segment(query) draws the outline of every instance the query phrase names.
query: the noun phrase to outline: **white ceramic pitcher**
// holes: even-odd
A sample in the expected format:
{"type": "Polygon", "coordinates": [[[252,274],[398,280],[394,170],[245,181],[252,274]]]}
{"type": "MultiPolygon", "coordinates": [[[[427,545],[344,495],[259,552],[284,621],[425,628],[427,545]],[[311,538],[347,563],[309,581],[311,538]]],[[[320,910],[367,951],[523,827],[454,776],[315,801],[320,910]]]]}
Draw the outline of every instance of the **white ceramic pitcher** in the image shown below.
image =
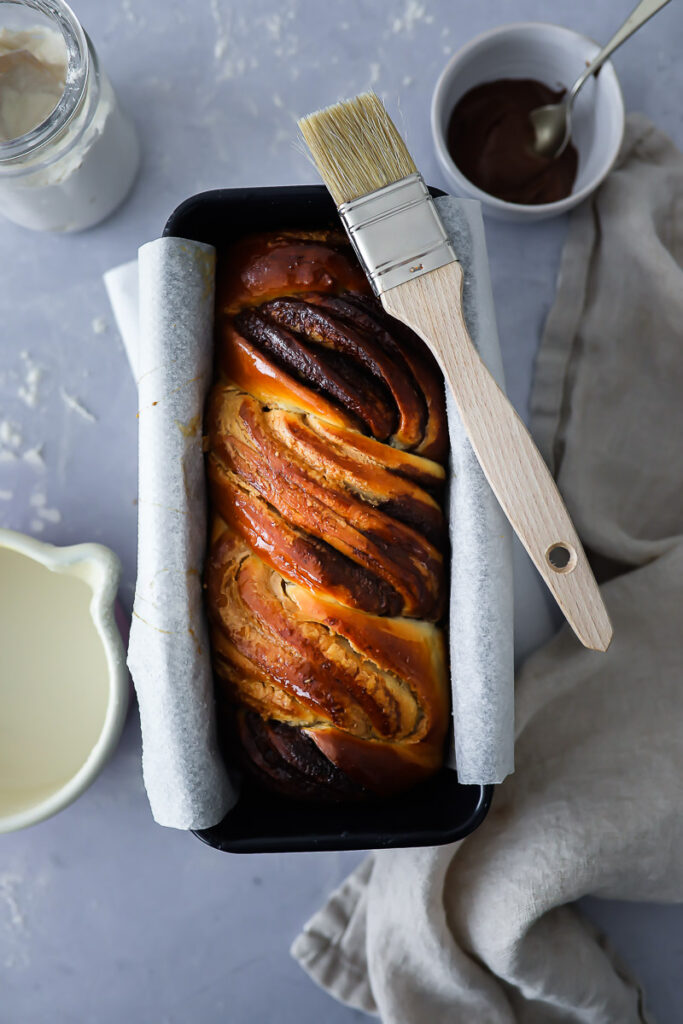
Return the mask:
{"type": "Polygon", "coordinates": [[[10,530],[0,529],[0,833],[16,830],[46,819],[72,802],[90,785],[118,744],[129,702],[129,681],[122,638],[115,619],[115,601],[121,570],[119,559],[109,548],[92,543],[59,548],[10,530]]]}

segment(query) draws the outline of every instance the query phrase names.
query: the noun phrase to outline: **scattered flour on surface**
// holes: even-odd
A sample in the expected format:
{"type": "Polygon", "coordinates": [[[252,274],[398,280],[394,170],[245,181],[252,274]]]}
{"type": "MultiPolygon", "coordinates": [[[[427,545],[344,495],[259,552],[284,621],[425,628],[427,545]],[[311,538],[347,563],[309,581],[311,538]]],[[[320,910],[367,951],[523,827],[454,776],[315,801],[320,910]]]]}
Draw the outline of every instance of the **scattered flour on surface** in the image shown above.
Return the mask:
{"type": "Polygon", "coordinates": [[[228,48],[229,38],[226,26],[217,0],[211,0],[210,4],[210,8],[216,27],[216,37],[214,45],[214,57],[219,62],[225,55],[228,48]]]}
{"type": "Polygon", "coordinates": [[[19,387],[17,391],[18,396],[31,408],[36,408],[39,400],[39,386],[44,374],[44,368],[35,363],[31,358],[27,352],[21,352],[21,357],[25,365],[25,370],[24,381],[19,387]]]}
{"type": "Polygon", "coordinates": [[[97,418],[78,398],[70,394],[62,387],[60,389],[60,395],[65,404],[70,410],[75,412],[84,419],[90,422],[96,422],[97,418]]]}
{"type": "Polygon", "coordinates": [[[261,61],[254,52],[253,39],[257,38],[265,44],[264,60],[269,62],[272,57],[283,59],[295,59],[300,51],[300,42],[293,25],[297,12],[293,9],[291,0],[286,13],[268,13],[247,16],[235,12],[238,5],[219,0],[209,0],[209,7],[214,24],[213,45],[213,56],[216,67],[215,76],[216,83],[241,78],[260,67],[261,61]]]}
{"type": "Polygon", "coordinates": [[[0,907],[4,906],[10,925],[15,929],[25,929],[25,919],[18,901],[17,894],[18,887],[23,883],[23,879],[20,875],[13,873],[6,873],[0,876],[0,907]]]}
{"type": "Polygon", "coordinates": [[[3,966],[7,969],[23,969],[28,966],[30,960],[28,942],[28,932],[24,910],[20,902],[21,887],[25,885],[25,880],[17,871],[7,871],[0,875],[0,924],[7,937],[7,954],[4,959],[3,966]]]}
{"type": "Polygon", "coordinates": [[[18,461],[18,457],[16,453],[9,449],[3,448],[0,451],[0,463],[7,463],[14,462],[18,461]]]}
{"type": "Polygon", "coordinates": [[[432,15],[428,14],[425,5],[417,0],[406,0],[402,15],[393,19],[391,26],[392,32],[396,34],[403,33],[411,33],[417,24],[423,23],[431,24],[434,20],[432,15]]]}
{"type": "Polygon", "coordinates": [[[29,528],[34,533],[40,533],[44,531],[45,527],[45,523],[41,519],[35,518],[30,521],[29,528]]]}
{"type": "Polygon", "coordinates": [[[95,334],[102,334],[106,332],[108,325],[106,318],[104,316],[100,316],[93,319],[91,323],[92,329],[95,334]]]}
{"type": "Polygon", "coordinates": [[[44,888],[50,884],[51,876],[47,871],[43,870],[26,875],[16,863],[0,872],[0,929],[3,933],[3,942],[5,953],[3,967],[10,969],[26,969],[31,964],[31,906],[36,891],[44,888]]]}
{"type": "Polygon", "coordinates": [[[278,14],[272,14],[266,16],[264,19],[264,23],[266,30],[272,39],[280,41],[282,30],[282,16],[278,14]]]}
{"type": "MultiPolygon", "coordinates": [[[[270,17],[266,17],[263,22],[264,28],[272,40],[278,44],[274,48],[273,52],[276,57],[293,60],[298,59],[301,51],[301,43],[293,25],[286,26],[283,33],[281,21],[277,28],[270,17]]],[[[296,16],[296,12],[292,8],[292,0],[290,0],[290,8],[285,19],[291,23],[296,16]]]]}
{"type": "Polygon", "coordinates": [[[47,507],[47,499],[45,493],[41,492],[37,492],[32,494],[29,498],[29,505],[35,509],[37,516],[46,521],[54,523],[58,523],[62,521],[62,517],[61,513],[58,509],[47,507]]]}
{"type": "Polygon", "coordinates": [[[376,62],[372,62],[370,66],[369,86],[372,86],[379,81],[381,73],[381,65],[376,62]]]}
{"type": "Polygon", "coordinates": [[[413,76],[407,75],[402,80],[402,86],[407,87],[411,86],[414,82],[413,76]]]}
{"type": "Polygon", "coordinates": [[[19,448],[22,442],[22,435],[18,426],[6,419],[0,421],[0,443],[10,448],[19,448]]]}
{"type": "Polygon", "coordinates": [[[248,69],[258,67],[258,61],[253,55],[249,58],[244,55],[247,48],[245,44],[256,26],[253,22],[248,22],[243,15],[236,16],[221,9],[218,0],[210,0],[210,8],[216,30],[213,54],[218,67],[217,81],[229,80],[242,77],[248,69]]]}
{"type": "Polygon", "coordinates": [[[43,469],[45,465],[44,459],[42,454],[43,448],[43,444],[41,443],[23,452],[22,459],[28,464],[37,469],[43,469]]]}
{"type": "Polygon", "coordinates": [[[13,492],[9,490],[0,489],[0,500],[7,501],[11,501],[13,497],[13,492]]]}
{"type": "Polygon", "coordinates": [[[121,7],[123,13],[126,20],[137,28],[144,28],[147,24],[146,19],[134,11],[132,5],[132,0],[122,0],[121,7]]]}
{"type": "Polygon", "coordinates": [[[56,524],[62,522],[62,516],[60,511],[55,508],[42,507],[37,509],[37,515],[43,520],[56,524]]]}

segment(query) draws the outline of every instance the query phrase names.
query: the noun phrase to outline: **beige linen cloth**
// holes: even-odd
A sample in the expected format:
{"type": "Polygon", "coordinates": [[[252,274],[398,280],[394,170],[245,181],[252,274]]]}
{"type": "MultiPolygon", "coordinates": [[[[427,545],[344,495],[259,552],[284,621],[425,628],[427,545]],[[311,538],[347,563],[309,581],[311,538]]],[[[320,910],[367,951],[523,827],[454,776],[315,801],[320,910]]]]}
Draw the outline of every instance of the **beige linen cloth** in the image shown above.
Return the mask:
{"type": "Polygon", "coordinates": [[[516,772],[497,789],[489,816],[480,829],[458,844],[442,848],[379,852],[367,859],[308,924],[291,949],[305,970],[335,997],[395,1024],[485,1024],[566,1022],[626,1024],[648,1020],[638,989],[619,968],[593,928],[568,904],[585,894],[626,900],[681,901],[683,890],[683,158],[670,141],[640,115],[630,117],[619,163],[595,198],[574,213],[562,259],[557,298],[542,339],[532,401],[534,433],[557,478],[578,529],[605,582],[603,590],[616,635],[606,656],[584,650],[567,627],[525,663],[516,684],[516,772]]]}

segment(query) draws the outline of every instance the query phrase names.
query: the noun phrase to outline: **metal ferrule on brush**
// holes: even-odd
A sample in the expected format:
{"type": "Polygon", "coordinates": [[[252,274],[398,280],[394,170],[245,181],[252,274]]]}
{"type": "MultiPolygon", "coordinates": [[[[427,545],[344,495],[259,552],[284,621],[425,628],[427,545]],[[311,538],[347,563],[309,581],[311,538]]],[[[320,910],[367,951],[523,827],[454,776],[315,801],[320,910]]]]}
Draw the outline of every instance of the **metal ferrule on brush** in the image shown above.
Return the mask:
{"type": "Polygon", "coordinates": [[[339,208],[339,213],[352,243],[378,298],[383,292],[452,262],[457,259],[429,192],[421,176],[415,173],[378,190],[343,204],[339,208]]]}

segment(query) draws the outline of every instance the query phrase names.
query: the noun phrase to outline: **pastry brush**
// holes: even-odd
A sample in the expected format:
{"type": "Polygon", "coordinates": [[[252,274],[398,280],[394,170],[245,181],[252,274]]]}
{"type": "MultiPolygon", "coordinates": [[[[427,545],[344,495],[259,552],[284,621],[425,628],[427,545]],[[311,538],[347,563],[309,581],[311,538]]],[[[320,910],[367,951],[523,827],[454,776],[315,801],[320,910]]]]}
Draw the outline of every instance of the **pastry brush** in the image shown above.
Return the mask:
{"type": "Polygon", "coordinates": [[[462,310],[463,272],[429,192],[405,144],[378,97],[370,92],[303,117],[298,124],[372,286],[386,312],[411,328],[430,348],[443,372],[480,465],[503,510],[580,641],[588,648],[606,651],[612,636],[612,627],[591,568],[555,482],[521,419],[482,361],[469,337],[462,310]]]}

